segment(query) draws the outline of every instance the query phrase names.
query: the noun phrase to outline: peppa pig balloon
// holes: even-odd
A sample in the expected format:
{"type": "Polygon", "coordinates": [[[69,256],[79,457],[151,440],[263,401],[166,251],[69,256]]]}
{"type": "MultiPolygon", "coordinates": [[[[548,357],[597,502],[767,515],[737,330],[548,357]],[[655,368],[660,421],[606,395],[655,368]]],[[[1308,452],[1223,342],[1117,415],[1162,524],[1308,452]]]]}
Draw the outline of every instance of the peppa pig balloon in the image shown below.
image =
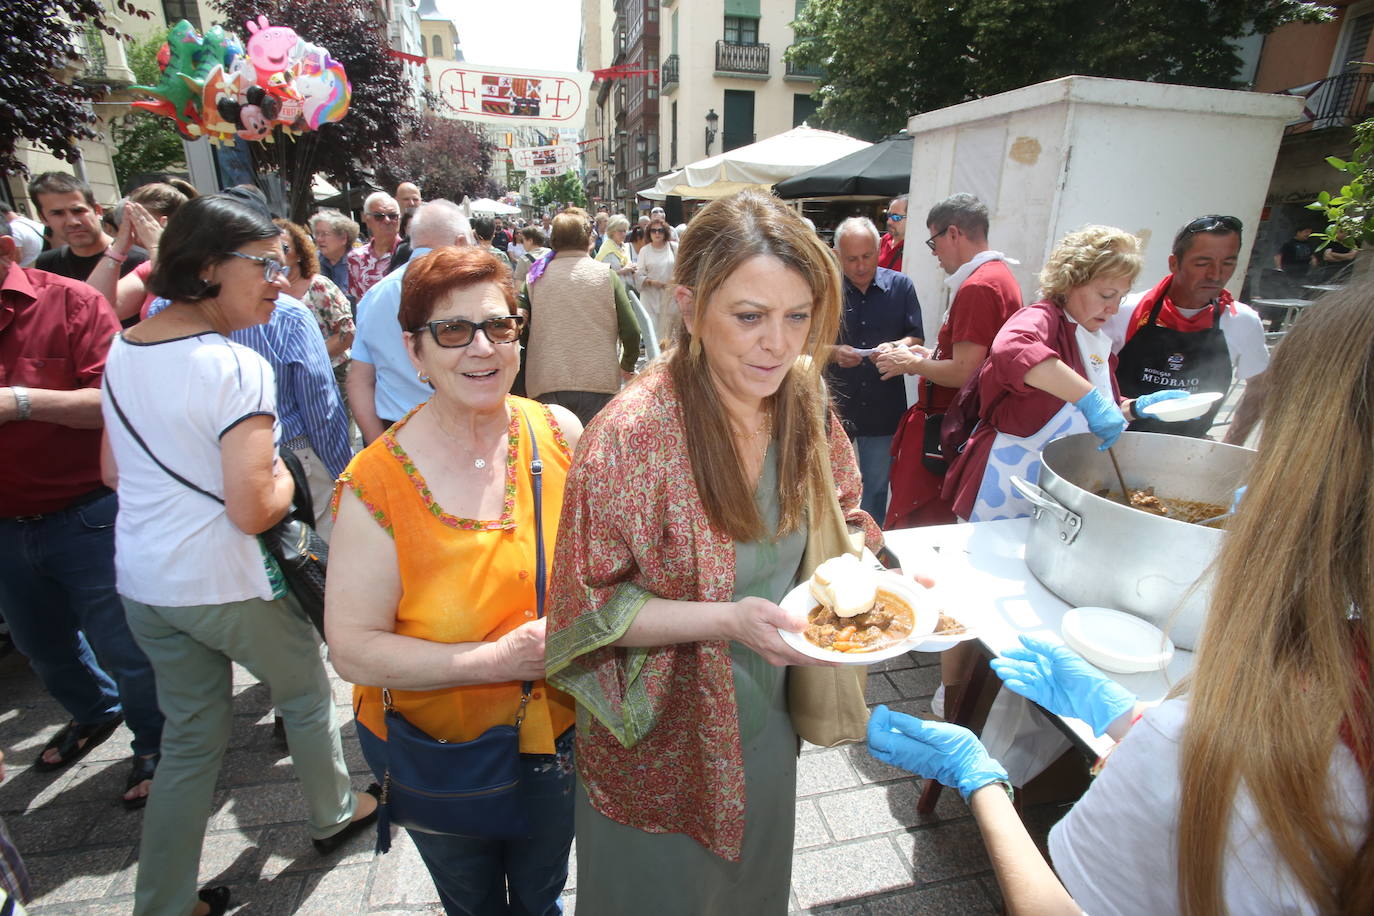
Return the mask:
{"type": "Polygon", "coordinates": [[[266,15],[260,15],[256,23],[250,20],[246,24],[250,35],[246,47],[248,57],[256,71],[254,82],[265,88],[270,85],[272,75],[287,70],[292,52],[300,41],[300,37],[293,29],[283,26],[270,26],[266,15]]]}

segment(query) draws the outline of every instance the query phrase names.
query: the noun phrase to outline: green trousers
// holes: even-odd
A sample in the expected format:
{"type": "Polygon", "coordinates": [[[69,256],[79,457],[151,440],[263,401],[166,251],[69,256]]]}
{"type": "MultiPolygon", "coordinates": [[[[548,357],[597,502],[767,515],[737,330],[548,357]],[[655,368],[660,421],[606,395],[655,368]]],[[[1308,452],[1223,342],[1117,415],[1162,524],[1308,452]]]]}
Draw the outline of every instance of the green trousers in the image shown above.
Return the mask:
{"type": "Polygon", "coordinates": [[[155,670],[159,706],[166,718],[161,745],[161,758],[144,815],[135,902],[136,916],[187,916],[195,906],[200,855],[222,758],[230,736],[233,712],[231,662],[238,662],[270,689],[274,706],[283,718],[290,752],[305,797],[312,838],[323,839],[343,829],[352,818],[355,803],[342,750],[329,682],[320,656],[318,635],[290,596],[273,602],[255,599],[220,605],[157,608],[123,598],[130,629],[155,670]]]}

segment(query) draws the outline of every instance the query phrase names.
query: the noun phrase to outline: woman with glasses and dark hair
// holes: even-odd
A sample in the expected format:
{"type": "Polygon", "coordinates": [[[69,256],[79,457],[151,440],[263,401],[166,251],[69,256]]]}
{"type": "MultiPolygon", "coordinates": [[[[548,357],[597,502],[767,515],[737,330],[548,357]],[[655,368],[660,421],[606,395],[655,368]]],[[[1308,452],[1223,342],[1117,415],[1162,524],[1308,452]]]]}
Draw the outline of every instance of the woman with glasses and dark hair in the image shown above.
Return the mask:
{"type": "Polygon", "coordinates": [[[1185,396],[1177,390],[1153,391],[1134,400],[1123,398],[1117,388],[1110,339],[1103,330],[1141,269],[1142,258],[1137,237],[1108,226],[1088,226],[1061,239],[1040,273],[1042,300],[1015,312],[1001,327],[977,376],[981,422],[947,472],[943,492],[959,518],[977,522],[1030,516],[1032,505],[1009,484],[1013,475],[1037,482],[1042,449],[1053,440],[1077,433],[1093,432],[1104,449],[1115,443],[1129,421],[1158,401],[1185,396]]]}
{"type": "Polygon", "coordinates": [[[254,351],[227,339],[231,331],[267,322],[287,281],[278,231],[265,211],[219,194],[183,204],[168,223],[148,288],[171,305],[113,340],[103,386],[104,477],[119,493],[120,507],[115,526],[118,587],[133,634],[153,665],[164,724],[161,757],[144,817],[134,913],[223,913],[228,905],[228,888],[195,889],[198,865],[218,772],[233,722],[232,662],[240,663],[268,686],[283,721],[317,851],[330,852],[374,817],[376,799],[352,791],[316,632],[287,589],[279,569],[257,536],[280,520],[292,502],[293,482],[276,455],[275,383],[270,365],[254,351]]]}
{"type": "MultiPolygon", "coordinates": [[[[1237,217],[1207,214],[1188,223],[1176,233],[1168,263],[1170,274],[1148,291],[1127,301],[1106,328],[1118,358],[1117,379],[1123,396],[1131,397],[1166,386],[1188,393],[1228,391],[1234,379],[1246,380],[1245,390],[1225,437],[1225,442],[1243,444],[1262,408],[1269,357],[1262,318],[1250,306],[1236,301],[1225,287],[1236,269],[1242,244],[1242,223],[1237,217]]],[[[1128,429],[1205,437],[1223,403],[1220,399],[1208,412],[1194,420],[1167,424],[1148,418],[1134,419],[1128,429]]]]}
{"type": "Polygon", "coordinates": [[[518,367],[523,318],[517,314],[508,266],[484,249],[444,247],[410,264],[404,278],[398,317],[417,374],[435,393],[356,456],[339,481],[326,606],[327,632],[333,663],[340,676],[353,683],[357,728],[365,757],[380,779],[387,759],[383,688],[407,721],[437,740],[466,743],[496,725],[510,725],[522,703],[521,681],[534,682],[519,733],[522,767],[521,790],[534,823],[531,837],[509,840],[410,832],[449,914],[553,913],[565,880],[573,828],[572,699],[543,683],[545,621],[537,616],[538,545],[531,461],[536,449],[543,466],[540,512],[546,555],[552,557],[566,476],[582,427],[570,411],[509,395],[518,367]]]}

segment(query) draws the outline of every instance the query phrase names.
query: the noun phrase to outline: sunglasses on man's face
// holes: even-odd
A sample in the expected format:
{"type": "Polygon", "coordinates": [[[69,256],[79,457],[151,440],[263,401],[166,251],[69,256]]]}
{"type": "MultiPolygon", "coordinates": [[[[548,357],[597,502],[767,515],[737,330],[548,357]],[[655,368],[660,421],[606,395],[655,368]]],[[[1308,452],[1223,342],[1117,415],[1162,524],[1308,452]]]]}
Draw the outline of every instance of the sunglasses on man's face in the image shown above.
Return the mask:
{"type": "Polygon", "coordinates": [[[386,222],[390,222],[399,221],[400,217],[400,213],[378,212],[371,212],[366,215],[373,219],[386,222]]]}
{"type": "Polygon", "coordinates": [[[462,348],[472,343],[479,328],[483,331],[492,344],[511,343],[518,340],[525,324],[525,318],[518,315],[508,315],[489,318],[481,322],[455,318],[434,320],[420,327],[412,329],[412,333],[419,333],[427,327],[437,345],[444,348],[462,348]]]}
{"type": "Polygon", "coordinates": [[[891,222],[900,222],[906,219],[905,214],[895,213],[889,213],[887,216],[887,220],[891,222]]]}

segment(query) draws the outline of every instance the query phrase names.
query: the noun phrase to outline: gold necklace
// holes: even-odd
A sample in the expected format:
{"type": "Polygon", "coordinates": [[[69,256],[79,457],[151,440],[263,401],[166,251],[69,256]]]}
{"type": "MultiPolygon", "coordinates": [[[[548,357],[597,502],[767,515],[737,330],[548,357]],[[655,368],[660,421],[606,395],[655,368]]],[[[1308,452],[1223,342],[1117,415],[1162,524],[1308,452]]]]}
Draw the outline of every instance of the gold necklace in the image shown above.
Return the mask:
{"type": "Polygon", "coordinates": [[[772,418],[771,413],[765,412],[761,424],[751,433],[744,433],[739,431],[731,424],[734,437],[741,440],[753,442],[761,436],[770,435],[772,430],[772,418]]]}

